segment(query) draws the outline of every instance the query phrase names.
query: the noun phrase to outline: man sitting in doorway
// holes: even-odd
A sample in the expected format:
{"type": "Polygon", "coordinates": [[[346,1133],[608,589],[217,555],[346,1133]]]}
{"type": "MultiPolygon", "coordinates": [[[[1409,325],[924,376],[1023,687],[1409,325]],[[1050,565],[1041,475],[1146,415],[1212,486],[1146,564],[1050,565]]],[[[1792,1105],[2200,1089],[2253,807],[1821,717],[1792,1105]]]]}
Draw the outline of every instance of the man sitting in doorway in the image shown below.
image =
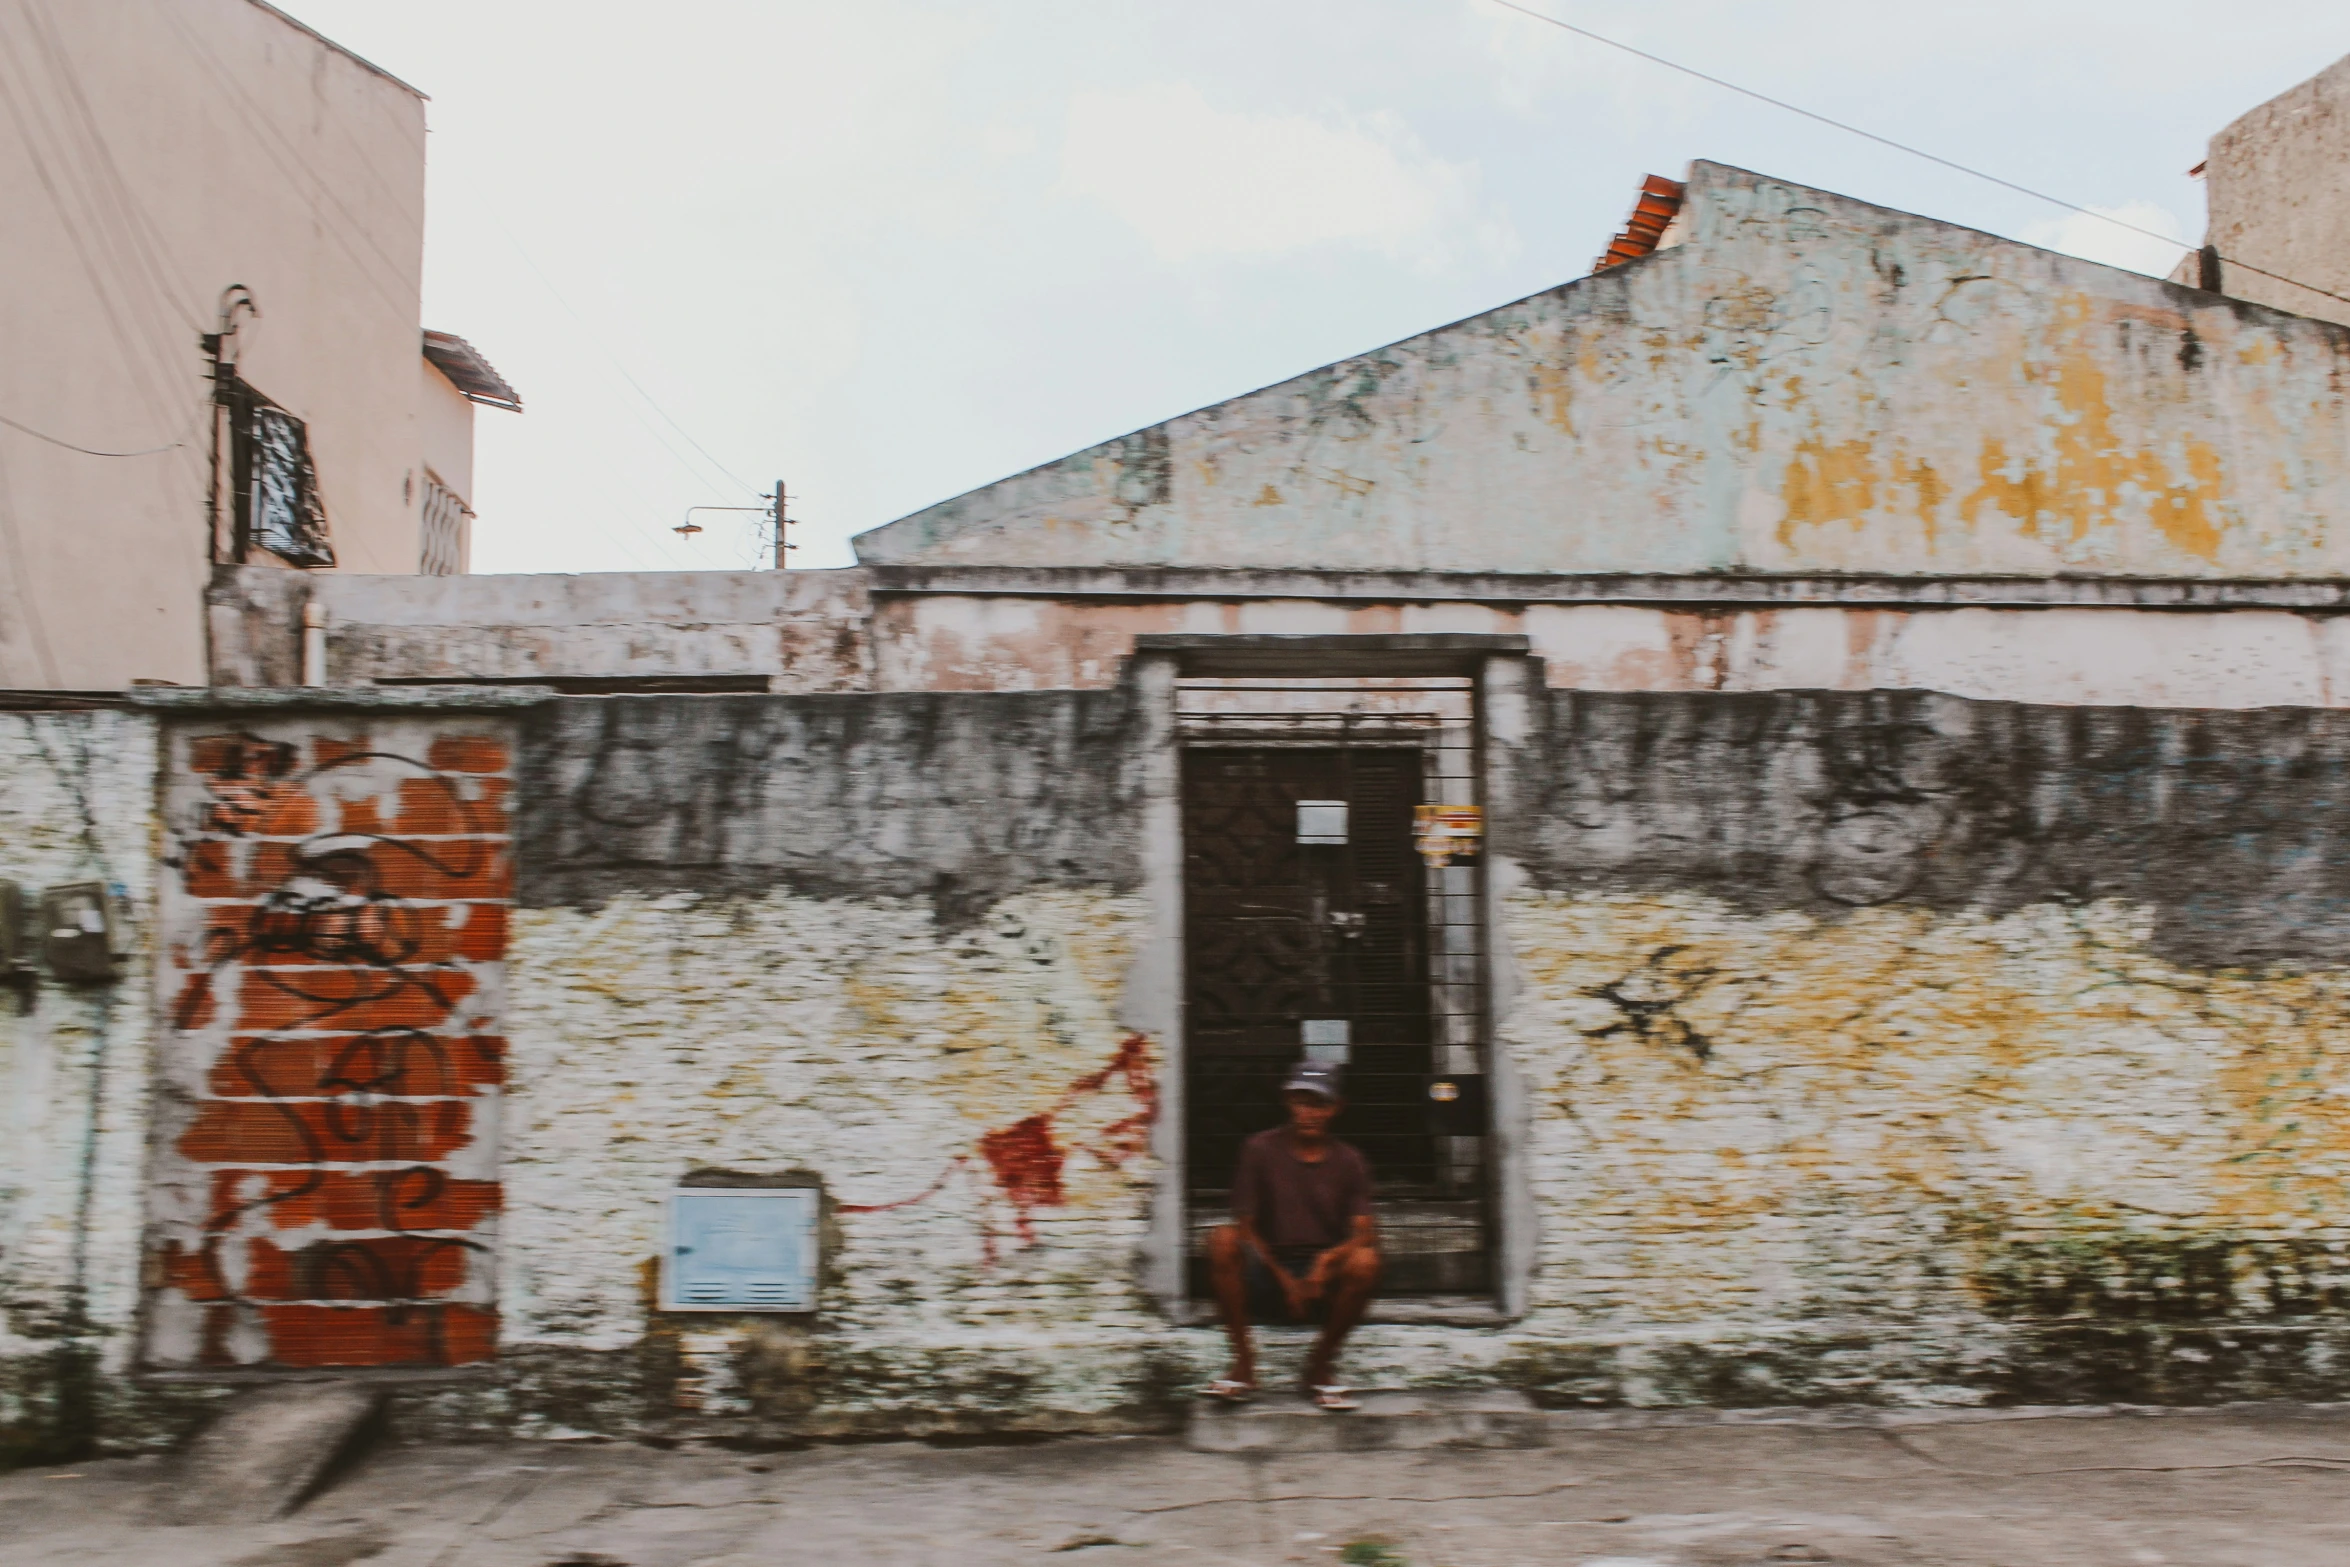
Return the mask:
{"type": "Polygon", "coordinates": [[[1249,1138],[1240,1153],[1232,1190],[1233,1222],[1210,1233],[1207,1249],[1213,1289],[1232,1348],[1230,1371],[1207,1389],[1210,1396],[1237,1402],[1255,1396],[1257,1368],[1249,1318],[1318,1323],[1321,1330],[1305,1365],[1304,1386],[1317,1406],[1332,1411],[1359,1407],[1334,1372],[1340,1346],[1365,1313],[1380,1269],[1369,1166],[1358,1150],[1328,1134],[1343,1106],[1336,1069],[1308,1062],[1294,1069],[1283,1091],[1287,1123],[1249,1138]]]}

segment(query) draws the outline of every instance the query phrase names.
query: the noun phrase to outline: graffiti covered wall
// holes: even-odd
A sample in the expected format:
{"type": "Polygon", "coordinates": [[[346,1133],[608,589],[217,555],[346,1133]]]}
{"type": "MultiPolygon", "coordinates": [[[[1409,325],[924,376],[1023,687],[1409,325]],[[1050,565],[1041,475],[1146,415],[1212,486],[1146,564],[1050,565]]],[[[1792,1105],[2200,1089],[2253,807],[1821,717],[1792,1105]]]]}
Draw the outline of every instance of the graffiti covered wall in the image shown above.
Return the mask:
{"type": "Polygon", "coordinates": [[[507,822],[513,745],[497,719],[383,713],[182,720],[170,727],[164,773],[165,854],[157,1112],[150,1204],[146,1360],[163,1367],[449,1366],[486,1360],[496,1353],[497,1126],[505,1050],[499,1022],[512,869],[507,822]]]}

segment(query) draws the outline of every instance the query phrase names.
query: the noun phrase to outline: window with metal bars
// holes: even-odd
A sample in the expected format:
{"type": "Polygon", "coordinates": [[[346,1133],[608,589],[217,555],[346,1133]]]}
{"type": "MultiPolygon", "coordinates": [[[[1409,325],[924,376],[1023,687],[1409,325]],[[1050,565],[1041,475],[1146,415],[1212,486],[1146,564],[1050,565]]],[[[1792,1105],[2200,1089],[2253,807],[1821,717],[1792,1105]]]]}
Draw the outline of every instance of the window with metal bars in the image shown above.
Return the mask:
{"type": "Polygon", "coordinates": [[[421,511],[420,554],[420,573],[424,575],[463,575],[468,569],[470,523],[475,514],[462,498],[428,469],[425,473],[421,511]]]}
{"type": "Polygon", "coordinates": [[[224,366],[218,384],[218,399],[228,413],[236,560],[243,561],[259,548],[296,567],[332,566],[336,560],[304,424],[224,366]]]}

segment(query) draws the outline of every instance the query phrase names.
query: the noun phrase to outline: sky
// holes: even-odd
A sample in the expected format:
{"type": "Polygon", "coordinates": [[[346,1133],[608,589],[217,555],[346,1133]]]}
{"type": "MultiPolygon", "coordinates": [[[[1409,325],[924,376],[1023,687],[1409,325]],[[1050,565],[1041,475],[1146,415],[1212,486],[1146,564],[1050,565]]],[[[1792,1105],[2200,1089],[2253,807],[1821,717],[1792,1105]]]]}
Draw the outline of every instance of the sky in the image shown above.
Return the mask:
{"type": "MultiPolygon", "coordinates": [[[[758,563],[752,512],[699,512],[699,535],[676,534],[689,506],[755,507],[779,477],[790,492],[798,568],[850,564],[850,535],[1071,451],[1581,276],[1627,215],[1641,178],[1702,157],[2159,275],[2180,252],[1635,59],[1481,0],[687,0],[277,0],[284,10],[430,94],[425,325],[467,336],[521,392],[527,412],[477,416],[475,571],[739,569],[758,563]]],[[[2201,239],[2202,189],[2186,173],[2226,122],[2350,52],[2350,9],[2298,0],[2234,0],[2222,14],[2181,0],[1984,0],[1964,8],[1849,0],[1526,0],[1619,41],[2184,241],[2201,239]]]]}

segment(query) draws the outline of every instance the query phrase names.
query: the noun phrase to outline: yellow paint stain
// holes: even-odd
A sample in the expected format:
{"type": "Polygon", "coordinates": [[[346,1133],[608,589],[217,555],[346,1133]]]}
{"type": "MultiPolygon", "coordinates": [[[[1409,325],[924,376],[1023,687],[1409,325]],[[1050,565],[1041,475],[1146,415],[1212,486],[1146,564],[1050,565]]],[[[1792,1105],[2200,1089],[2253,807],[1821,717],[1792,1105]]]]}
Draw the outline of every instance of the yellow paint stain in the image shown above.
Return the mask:
{"type": "Polygon", "coordinates": [[[1910,463],[1902,474],[1915,493],[1917,514],[1923,524],[1926,543],[1929,550],[1934,547],[1941,505],[1948,495],[1948,487],[1933,466],[1921,458],[1910,463]]]}
{"type": "MultiPolygon", "coordinates": [[[[1534,398],[1537,415],[1566,435],[1573,438],[1577,433],[1572,414],[1574,397],[1573,378],[1575,368],[1545,357],[1535,362],[1532,372],[1534,398]]],[[[1584,357],[1589,358],[1590,350],[1585,348],[1584,357]]]]}
{"type": "Polygon", "coordinates": [[[2127,905],[2033,906],[1999,918],[1883,905],[1830,918],[1750,913],[1700,896],[1515,897],[1507,929],[1527,982],[1503,1031],[1535,1098],[1578,1147],[1572,1195],[1545,1223],[1552,1246],[1609,1248],[1612,1302],[1646,1321],[1691,1321],[1820,1304],[1769,1296],[1770,1281],[1831,1274],[1853,1235],[1876,1234],[1884,1271],[1949,1273],[1959,1236],[2060,1231],[2273,1236],[2339,1223],[2350,1182],[2350,983],[2341,972],[2182,971],[2144,948],[2150,918],[2127,905]],[[1604,1234],[1574,1235],[1586,1214],[1604,1215],[1604,1234]]]}
{"type": "Polygon", "coordinates": [[[1876,508],[1878,488],[1883,481],[1872,446],[1865,438],[1831,443],[1814,435],[1798,443],[1785,471],[1781,487],[1785,511],[1779,527],[1779,541],[1790,550],[1795,548],[1794,532],[1798,527],[1842,524],[1856,529],[1865,525],[1876,508]]]}
{"type": "Polygon", "coordinates": [[[1795,530],[1802,527],[1842,526],[1860,530],[1878,519],[1880,504],[1891,510],[1900,504],[1898,492],[1907,491],[1929,549],[1933,547],[1948,487],[1930,461],[1906,459],[1897,452],[1889,462],[1881,462],[1872,443],[1865,439],[1829,443],[1815,434],[1798,443],[1782,478],[1782,498],[1785,508],[1777,534],[1783,547],[1795,549],[1795,530]]]}
{"type": "Polygon", "coordinates": [[[1970,528],[1978,528],[1986,514],[2003,515],[2027,531],[2048,521],[2066,529],[2075,544],[2097,529],[2125,524],[2129,510],[2141,502],[2154,529],[2177,550],[2205,561],[2215,561],[2222,542],[2223,463],[2216,448],[2189,438],[2182,447],[2184,473],[2177,473],[2156,450],[2131,446],[2117,430],[2107,373],[2085,329],[2088,307],[2079,301],[2066,308],[2069,337],[2049,379],[2057,407],[2048,459],[2015,456],[1999,438],[1986,439],[1979,454],[1977,486],[1960,502],[1960,514],[1970,528]]]}
{"type": "Polygon", "coordinates": [[[1272,507],[1284,504],[1284,496],[1269,482],[1264,484],[1259,494],[1251,503],[1254,507],[1272,507]]]}

